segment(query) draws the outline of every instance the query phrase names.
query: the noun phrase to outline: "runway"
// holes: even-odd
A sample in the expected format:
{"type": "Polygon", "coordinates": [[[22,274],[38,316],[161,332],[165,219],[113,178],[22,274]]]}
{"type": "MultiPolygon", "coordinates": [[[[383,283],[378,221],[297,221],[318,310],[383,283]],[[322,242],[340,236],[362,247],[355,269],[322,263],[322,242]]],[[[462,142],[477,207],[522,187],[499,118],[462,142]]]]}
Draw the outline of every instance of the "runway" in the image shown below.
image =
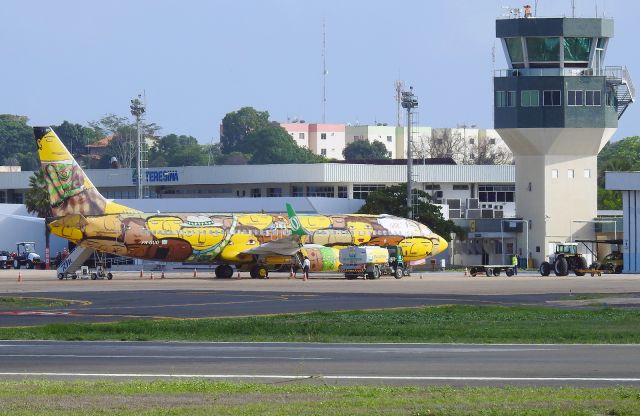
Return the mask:
{"type": "Polygon", "coordinates": [[[556,345],[387,344],[248,343],[110,342],[0,341],[0,378],[14,378],[30,376],[73,379],[90,378],[202,378],[218,380],[277,382],[302,382],[430,385],[435,384],[468,385],[520,385],[553,386],[565,385],[598,386],[622,384],[640,386],[640,345],[556,345]]]}

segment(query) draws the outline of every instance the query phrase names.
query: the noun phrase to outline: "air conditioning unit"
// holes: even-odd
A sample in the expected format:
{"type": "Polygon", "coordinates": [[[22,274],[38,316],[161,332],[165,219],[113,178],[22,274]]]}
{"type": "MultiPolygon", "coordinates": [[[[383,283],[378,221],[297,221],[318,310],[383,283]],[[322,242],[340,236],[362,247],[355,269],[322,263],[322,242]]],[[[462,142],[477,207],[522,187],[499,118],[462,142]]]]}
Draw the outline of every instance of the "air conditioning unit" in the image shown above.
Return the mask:
{"type": "Polygon", "coordinates": [[[489,219],[494,218],[494,210],[492,209],[482,209],[481,212],[481,218],[485,219],[489,219]]]}
{"type": "Polygon", "coordinates": [[[503,218],[504,212],[503,210],[494,210],[494,218],[503,218]]]}
{"type": "Polygon", "coordinates": [[[449,209],[449,219],[457,219],[461,218],[461,210],[459,209],[449,209]]]}
{"type": "Polygon", "coordinates": [[[460,210],[461,208],[461,200],[459,199],[447,199],[447,205],[449,205],[450,209],[460,210]]]}
{"type": "Polygon", "coordinates": [[[476,198],[467,198],[466,203],[466,208],[469,209],[478,209],[479,207],[479,200],[476,198]]]}

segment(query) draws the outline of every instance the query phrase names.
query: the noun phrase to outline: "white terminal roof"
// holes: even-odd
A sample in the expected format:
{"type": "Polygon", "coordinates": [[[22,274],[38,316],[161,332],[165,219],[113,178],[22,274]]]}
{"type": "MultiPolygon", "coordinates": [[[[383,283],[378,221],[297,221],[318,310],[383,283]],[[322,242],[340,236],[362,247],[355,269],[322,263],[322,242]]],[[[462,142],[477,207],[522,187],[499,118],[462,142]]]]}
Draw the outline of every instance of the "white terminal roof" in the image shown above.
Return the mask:
{"type": "MultiPolygon", "coordinates": [[[[178,172],[178,180],[169,182],[155,181],[148,182],[149,185],[197,185],[220,184],[297,183],[354,183],[389,184],[406,182],[407,174],[407,165],[383,165],[325,163],[321,164],[231,165],[149,168],[148,172],[173,171],[178,172]]],[[[428,183],[515,183],[515,165],[413,165],[414,181],[428,183]]],[[[99,169],[86,170],[87,175],[98,188],[111,187],[133,186],[133,168],[99,169]]],[[[25,189],[29,187],[28,182],[33,171],[10,173],[0,173],[0,189],[25,189]]]]}

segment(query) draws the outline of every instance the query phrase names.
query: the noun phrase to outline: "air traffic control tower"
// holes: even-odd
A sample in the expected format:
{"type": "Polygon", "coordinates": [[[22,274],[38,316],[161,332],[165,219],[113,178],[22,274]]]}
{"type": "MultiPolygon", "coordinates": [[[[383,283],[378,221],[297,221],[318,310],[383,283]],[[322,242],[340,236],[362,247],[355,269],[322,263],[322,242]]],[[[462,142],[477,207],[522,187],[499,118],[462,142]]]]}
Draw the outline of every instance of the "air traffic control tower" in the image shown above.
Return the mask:
{"type": "MultiPolygon", "coordinates": [[[[529,258],[534,258],[536,268],[554,248],[554,243],[567,242],[577,235],[583,238],[594,238],[583,227],[593,228],[594,224],[586,222],[595,219],[597,212],[597,155],[617,129],[618,121],[634,98],[634,89],[626,68],[605,66],[604,61],[608,45],[613,35],[613,20],[601,18],[533,18],[525,7],[525,14],[496,20],[496,36],[501,40],[509,69],[496,71],[494,78],[495,104],[494,102],[495,128],[514,154],[516,167],[516,211],[518,216],[529,222],[529,258]]],[[[518,244],[525,258],[525,233],[520,233],[518,244]]]]}

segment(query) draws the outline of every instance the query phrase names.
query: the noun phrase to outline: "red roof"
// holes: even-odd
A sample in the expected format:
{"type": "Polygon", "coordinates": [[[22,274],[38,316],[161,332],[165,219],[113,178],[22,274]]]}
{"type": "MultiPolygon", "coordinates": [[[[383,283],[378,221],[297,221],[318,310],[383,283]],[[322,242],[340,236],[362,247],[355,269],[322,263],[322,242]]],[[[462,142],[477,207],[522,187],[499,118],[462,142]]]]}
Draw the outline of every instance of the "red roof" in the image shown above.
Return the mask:
{"type": "Polygon", "coordinates": [[[104,148],[108,146],[110,142],[114,139],[115,135],[109,135],[91,144],[85,146],[88,148],[104,148]]]}

